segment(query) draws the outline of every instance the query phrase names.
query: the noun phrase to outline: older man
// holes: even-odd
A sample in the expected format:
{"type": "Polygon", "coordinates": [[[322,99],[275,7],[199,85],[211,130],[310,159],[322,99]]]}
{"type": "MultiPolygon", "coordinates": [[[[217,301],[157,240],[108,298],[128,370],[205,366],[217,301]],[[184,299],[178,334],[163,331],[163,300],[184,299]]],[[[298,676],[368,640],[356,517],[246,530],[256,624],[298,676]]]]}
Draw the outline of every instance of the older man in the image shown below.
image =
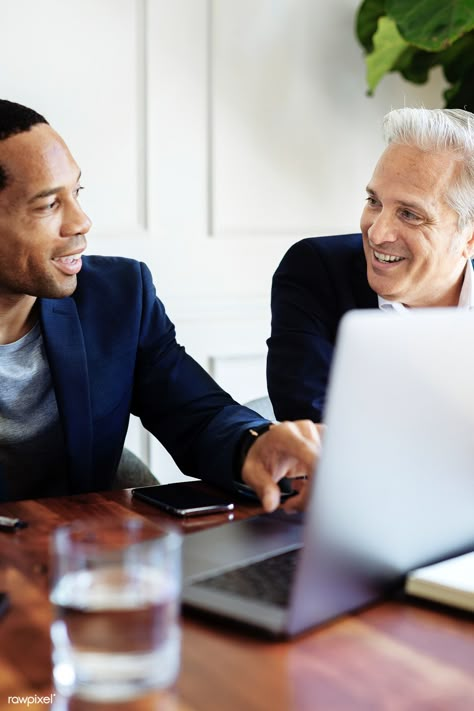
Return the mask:
{"type": "MultiPolygon", "coordinates": [[[[384,131],[387,147],[377,164],[367,187],[367,198],[361,219],[361,234],[305,239],[290,248],[274,275],[272,294],[272,325],[267,364],[268,388],[277,419],[307,418],[319,423],[323,417],[326,389],[338,324],[344,313],[351,309],[376,308],[401,312],[418,307],[474,307],[472,255],[474,248],[474,115],[464,110],[434,110],[405,108],[389,112],[384,121],[384,131]]],[[[384,383],[367,383],[367,387],[383,388],[384,383]]]]}
{"type": "Polygon", "coordinates": [[[64,142],[41,115],[21,104],[0,100],[0,498],[8,500],[107,489],[111,484],[120,458],[131,412],[141,417],[146,428],[162,441],[184,472],[232,489],[239,476],[256,491],[268,511],[279,505],[278,479],[299,472],[310,473],[316,462],[319,444],[317,429],[310,421],[273,426],[255,413],[236,404],[176,342],[174,328],[156,295],[149,270],[143,264],[127,259],[83,256],[91,223],[79,204],[81,172],[64,142]]]}

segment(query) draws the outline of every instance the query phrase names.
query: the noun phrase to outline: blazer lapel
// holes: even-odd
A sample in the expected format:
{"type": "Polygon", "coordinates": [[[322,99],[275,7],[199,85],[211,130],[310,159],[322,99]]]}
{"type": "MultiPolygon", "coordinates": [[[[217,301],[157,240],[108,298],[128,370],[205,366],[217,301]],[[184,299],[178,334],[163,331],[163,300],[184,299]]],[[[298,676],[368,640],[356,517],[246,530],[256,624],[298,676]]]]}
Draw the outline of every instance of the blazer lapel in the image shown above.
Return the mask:
{"type": "Polygon", "coordinates": [[[52,376],[60,418],[63,428],[69,463],[69,471],[72,493],[90,490],[92,484],[91,477],[92,449],[92,424],[88,374],[86,354],[81,325],[74,300],[70,297],[59,299],[40,299],[40,314],[43,336],[52,376]]]}

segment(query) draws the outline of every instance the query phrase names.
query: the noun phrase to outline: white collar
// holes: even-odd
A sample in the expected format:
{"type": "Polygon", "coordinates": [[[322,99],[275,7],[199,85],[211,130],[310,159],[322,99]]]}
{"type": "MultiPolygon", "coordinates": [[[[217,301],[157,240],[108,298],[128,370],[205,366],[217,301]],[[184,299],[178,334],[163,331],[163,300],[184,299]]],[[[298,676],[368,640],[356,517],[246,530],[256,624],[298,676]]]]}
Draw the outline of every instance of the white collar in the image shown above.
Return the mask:
{"type": "MultiPolygon", "coordinates": [[[[474,272],[471,260],[467,261],[463,283],[457,308],[474,309],[474,272]]],[[[389,301],[378,295],[378,305],[381,310],[388,311],[406,312],[409,309],[400,302],[389,301]]]]}

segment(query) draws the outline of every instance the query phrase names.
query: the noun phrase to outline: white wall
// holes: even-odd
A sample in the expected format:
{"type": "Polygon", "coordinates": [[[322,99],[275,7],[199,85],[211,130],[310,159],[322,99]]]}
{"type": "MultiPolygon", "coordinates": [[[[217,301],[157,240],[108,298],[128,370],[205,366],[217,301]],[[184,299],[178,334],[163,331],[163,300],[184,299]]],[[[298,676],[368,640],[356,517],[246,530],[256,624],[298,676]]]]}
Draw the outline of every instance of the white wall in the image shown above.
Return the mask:
{"type": "MultiPolygon", "coordinates": [[[[438,73],[426,87],[413,87],[394,75],[384,79],[373,99],[365,96],[365,67],[353,31],[357,0],[80,0],[3,0],[0,33],[0,96],[27,104],[43,113],[65,138],[83,170],[84,206],[96,225],[90,235],[88,253],[119,254],[145,260],[152,269],[159,293],[177,327],[179,341],[238,399],[247,400],[265,393],[265,340],[270,332],[269,293],[272,273],[289,245],[304,236],[356,231],[365,193],[364,189],[382,147],[379,124],[386,111],[402,105],[440,106],[443,83],[438,73]]],[[[128,444],[150,462],[161,481],[176,478],[176,471],[160,447],[132,424],[128,444]]]]}

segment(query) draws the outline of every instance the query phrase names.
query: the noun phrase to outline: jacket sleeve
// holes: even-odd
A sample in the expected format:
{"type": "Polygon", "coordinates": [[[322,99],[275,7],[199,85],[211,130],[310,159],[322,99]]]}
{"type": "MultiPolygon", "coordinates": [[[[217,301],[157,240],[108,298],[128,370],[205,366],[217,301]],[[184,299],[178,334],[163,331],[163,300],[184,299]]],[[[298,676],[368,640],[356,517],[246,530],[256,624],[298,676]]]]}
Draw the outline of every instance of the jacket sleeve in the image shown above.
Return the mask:
{"type": "Polygon", "coordinates": [[[267,380],[269,394],[278,420],[307,418],[317,422],[322,422],[328,377],[339,318],[335,286],[317,244],[319,239],[304,239],[292,246],[284,257],[273,277],[271,298],[272,318],[271,336],[268,341],[267,380]]]}
{"type": "Polygon", "coordinates": [[[243,434],[248,429],[268,422],[252,411],[236,403],[176,341],[175,328],[167,316],[163,305],[156,295],[150,272],[145,265],[141,264],[142,285],[141,322],[131,412],[139,416],[144,426],[161,441],[184,473],[207,480],[220,486],[232,487],[234,472],[243,434]]]}

